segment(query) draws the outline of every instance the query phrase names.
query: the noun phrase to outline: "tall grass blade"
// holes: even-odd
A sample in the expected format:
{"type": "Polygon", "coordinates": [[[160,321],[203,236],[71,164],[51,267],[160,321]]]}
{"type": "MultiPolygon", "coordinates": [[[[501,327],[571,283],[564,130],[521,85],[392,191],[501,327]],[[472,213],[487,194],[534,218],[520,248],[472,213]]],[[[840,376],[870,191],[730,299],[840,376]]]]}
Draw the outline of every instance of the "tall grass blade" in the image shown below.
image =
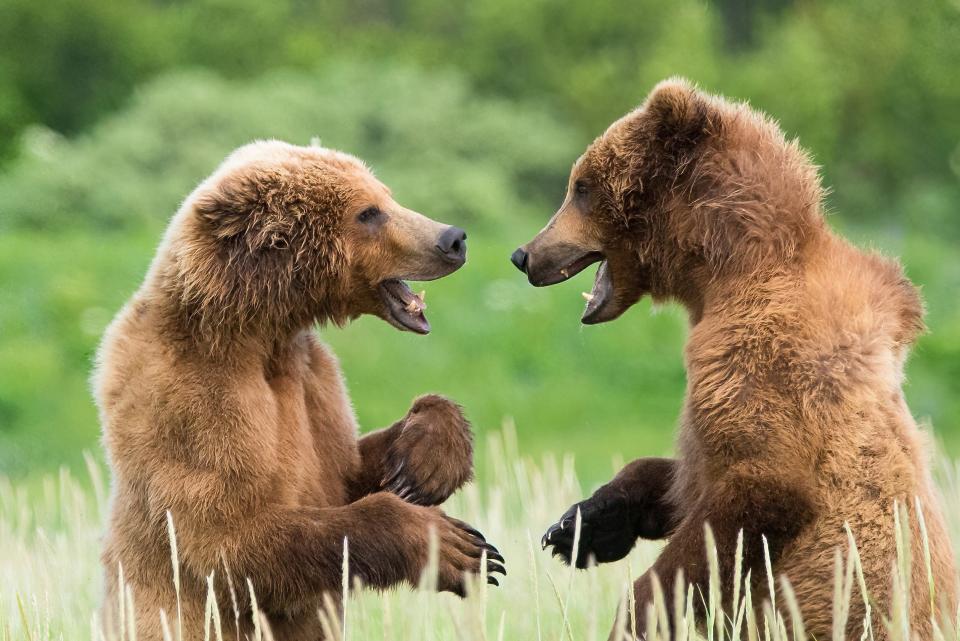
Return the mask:
{"type": "Polygon", "coordinates": [[[168,510],[166,514],[167,518],[168,532],[168,536],[170,544],[172,569],[173,573],[173,581],[175,590],[177,606],[177,641],[183,641],[182,616],[182,611],[180,587],[180,566],[176,535],[172,513],[168,510]]]}
{"type": "Polygon", "coordinates": [[[780,576],[781,592],[786,603],[788,611],[790,615],[792,627],[792,634],[793,641],[806,641],[806,634],[801,612],[796,596],[791,584],[786,576],[780,576]]]}
{"type": "Polygon", "coordinates": [[[919,497],[915,497],[915,508],[919,526],[921,539],[923,556],[930,602],[931,622],[936,625],[936,614],[937,610],[936,597],[936,589],[933,574],[929,535],[927,529],[923,508],[919,497]]]}
{"type": "Polygon", "coordinates": [[[574,641],[574,638],[571,626],[568,618],[564,600],[561,595],[556,583],[551,573],[547,570],[546,576],[553,590],[555,597],[561,608],[561,612],[563,623],[560,639],[562,641],[565,632],[569,641],[574,641]]]}
{"type": "Polygon", "coordinates": [[[343,548],[341,586],[342,602],[341,607],[342,613],[341,626],[343,639],[347,639],[347,611],[349,596],[349,545],[348,538],[345,536],[343,540],[343,548]]]}
{"type": "Polygon", "coordinates": [[[526,531],[527,537],[528,550],[530,561],[530,574],[532,590],[534,597],[534,609],[537,637],[537,641],[543,641],[541,608],[539,588],[538,573],[534,543],[534,538],[529,530],[526,531]]]}

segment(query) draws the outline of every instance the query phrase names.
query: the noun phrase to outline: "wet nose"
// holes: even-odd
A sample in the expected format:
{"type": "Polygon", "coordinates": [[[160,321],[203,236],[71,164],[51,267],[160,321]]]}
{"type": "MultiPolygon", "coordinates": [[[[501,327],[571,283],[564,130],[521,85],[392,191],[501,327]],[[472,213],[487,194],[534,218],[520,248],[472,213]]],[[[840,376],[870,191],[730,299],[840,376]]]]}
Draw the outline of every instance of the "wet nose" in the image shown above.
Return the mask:
{"type": "Polygon", "coordinates": [[[528,253],[521,248],[516,249],[510,257],[511,262],[522,272],[526,273],[527,269],[528,253]]]}
{"type": "Polygon", "coordinates": [[[444,256],[453,260],[464,260],[466,255],[466,234],[464,230],[454,226],[450,226],[443,231],[440,235],[437,242],[437,247],[444,256]]]}

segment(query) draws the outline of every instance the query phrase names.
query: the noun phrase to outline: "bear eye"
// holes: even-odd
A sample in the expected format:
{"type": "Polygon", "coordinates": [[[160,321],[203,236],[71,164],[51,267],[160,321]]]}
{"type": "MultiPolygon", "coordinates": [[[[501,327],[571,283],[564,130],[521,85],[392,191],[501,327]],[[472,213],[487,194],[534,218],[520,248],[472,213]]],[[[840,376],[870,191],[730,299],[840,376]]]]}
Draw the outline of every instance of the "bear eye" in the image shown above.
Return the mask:
{"type": "Polygon", "coordinates": [[[574,190],[576,194],[582,196],[588,194],[588,189],[586,184],[582,180],[575,181],[574,190]]]}
{"type": "Polygon", "coordinates": [[[374,222],[382,216],[382,212],[377,206],[372,206],[363,210],[357,217],[357,219],[360,223],[367,224],[374,222]]]}

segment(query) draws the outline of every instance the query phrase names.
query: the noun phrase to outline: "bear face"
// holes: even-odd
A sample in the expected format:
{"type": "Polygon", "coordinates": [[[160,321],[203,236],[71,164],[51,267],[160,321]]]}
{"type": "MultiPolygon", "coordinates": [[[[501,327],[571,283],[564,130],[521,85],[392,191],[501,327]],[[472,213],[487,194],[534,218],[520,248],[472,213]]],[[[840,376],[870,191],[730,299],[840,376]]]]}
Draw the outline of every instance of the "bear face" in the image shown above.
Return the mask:
{"type": "Polygon", "coordinates": [[[657,298],[675,297],[694,306],[702,283],[730,272],[760,271],[762,265],[790,259],[803,241],[805,229],[820,224],[818,209],[821,198],[819,179],[805,152],[785,140],[778,127],[748,107],[702,93],[685,80],[673,79],[659,83],[640,107],[615,122],[588,147],[572,168],[564,202],[537,237],[515,251],[511,259],[535,287],[564,282],[590,265],[600,262],[582,319],[586,325],[614,320],[647,293],[657,298]]]}
{"type": "Polygon", "coordinates": [[[184,202],[166,245],[176,248],[170,277],[199,334],[215,334],[221,327],[273,335],[314,322],[342,324],[364,313],[378,316],[400,329],[425,334],[430,331],[422,298],[411,291],[405,280],[425,281],[444,277],[461,267],[466,259],[466,235],[461,229],[434,221],[395,202],[389,189],[375,178],[361,161],[347,154],[318,147],[300,147],[276,141],[252,143],[238,150],[184,202]]]}

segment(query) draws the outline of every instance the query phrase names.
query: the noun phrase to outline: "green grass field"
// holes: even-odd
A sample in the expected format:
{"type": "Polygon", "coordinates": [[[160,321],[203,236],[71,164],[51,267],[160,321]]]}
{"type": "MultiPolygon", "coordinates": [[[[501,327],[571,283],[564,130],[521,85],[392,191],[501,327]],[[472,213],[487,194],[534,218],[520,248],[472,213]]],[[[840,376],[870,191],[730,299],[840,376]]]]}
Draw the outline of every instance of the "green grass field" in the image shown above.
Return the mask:
{"type": "MultiPolygon", "coordinates": [[[[587,571],[572,571],[539,549],[541,531],[584,492],[576,477],[572,456],[527,457],[518,452],[514,430],[508,426],[503,433],[489,434],[482,483],[468,486],[445,506],[446,510],[478,526],[506,555],[508,571],[499,588],[479,586],[468,599],[403,588],[380,594],[367,591],[353,592],[347,601],[345,619],[329,616],[330,638],[351,640],[458,641],[589,641],[606,639],[617,606],[631,580],[644,571],[657,554],[658,545],[642,542],[626,560],[587,571]]],[[[97,616],[101,580],[97,549],[106,507],[104,471],[91,460],[88,471],[75,476],[67,472],[28,483],[0,479],[0,641],[104,640],[97,616]]],[[[774,577],[772,606],[764,617],[756,621],[745,604],[771,602],[769,590],[751,594],[741,589],[738,610],[721,615],[713,592],[703,595],[681,592],[679,605],[670,589],[660,607],[680,608],[684,624],[677,639],[795,641],[805,638],[788,583],[774,577]],[[693,599],[701,598],[710,606],[706,619],[698,621],[687,612],[693,599]]],[[[849,549],[839,551],[833,611],[839,628],[832,641],[842,641],[848,603],[865,598],[860,586],[856,555],[849,549]]],[[[893,641],[908,641],[908,607],[901,599],[892,612],[872,611],[869,622],[856,622],[864,640],[887,628],[893,641]]],[[[960,482],[957,465],[939,458],[938,480],[950,506],[960,502],[960,482]]],[[[954,617],[938,623],[936,641],[956,639],[960,626],[954,617]]],[[[235,624],[228,608],[221,620],[211,617],[207,639],[218,639],[217,627],[228,631],[235,624]]],[[[960,513],[948,510],[948,524],[955,542],[960,534],[960,513]]],[[[898,590],[904,590],[905,558],[891,574],[898,590]]],[[[176,639],[175,617],[170,619],[171,639],[176,639]]],[[[657,630],[646,635],[652,641],[663,638],[657,630]]],[[[891,536],[901,536],[891,521],[891,536]]],[[[272,638],[265,629],[260,639],[272,638]]],[[[135,602],[125,606],[136,612],[135,602]]],[[[128,633],[121,641],[134,641],[128,633]]]]}

